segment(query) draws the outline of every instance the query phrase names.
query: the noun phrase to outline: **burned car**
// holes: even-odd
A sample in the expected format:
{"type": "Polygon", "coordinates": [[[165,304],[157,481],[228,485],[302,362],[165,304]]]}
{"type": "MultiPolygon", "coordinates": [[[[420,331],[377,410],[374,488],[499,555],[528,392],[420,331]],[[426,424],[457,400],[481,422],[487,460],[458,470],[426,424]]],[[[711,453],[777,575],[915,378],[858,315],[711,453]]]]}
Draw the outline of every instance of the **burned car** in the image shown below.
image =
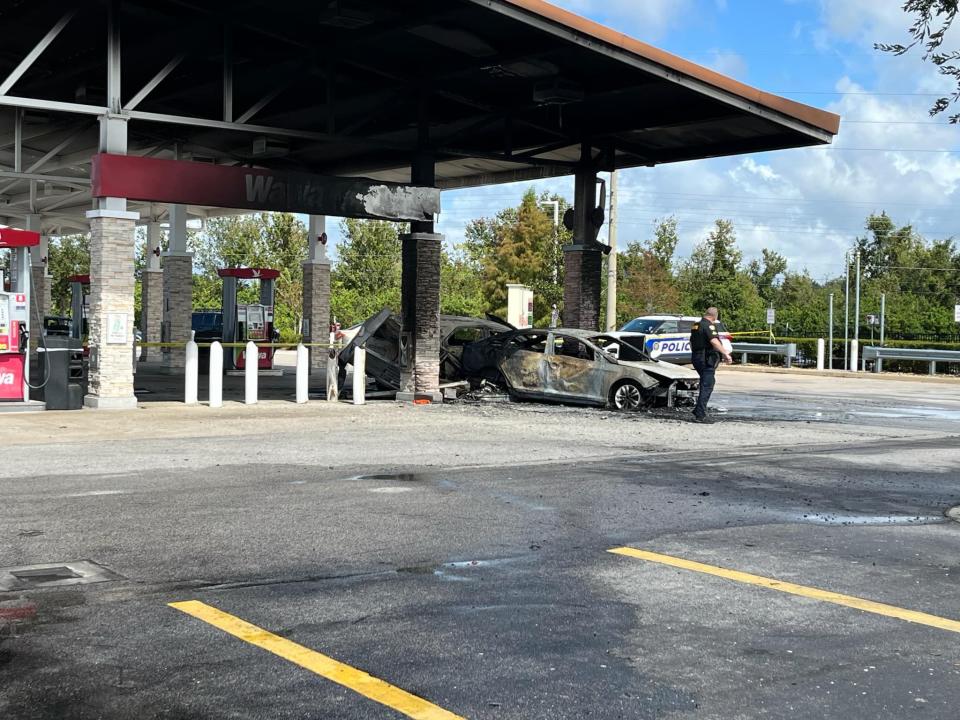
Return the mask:
{"type": "MultiPolygon", "coordinates": [[[[400,388],[401,351],[400,346],[401,320],[388,309],[384,309],[361,324],[344,331],[345,344],[339,355],[339,380],[342,387],[345,382],[347,365],[352,364],[354,349],[362,345],[366,348],[366,372],[382,390],[394,391],[400,388]]],[[[462,365],[464,347],[500,333],[512,331],[513,327],[491,316],[486,319],[446,315],[441,315],[439,319],[440,337],[440,377],[442,383],[453,383],[466,380],[462,365]]]]}
{"type": "Polygon", "coordinates": [[[506,386],[511,396],[521,399],[540,400],[611,407],[620,410],[630,411],[657,404],[671,406],[693,402],[698,391],[699,377],[693,370],[654,359],[641,349],[622,339],[601,333],[572,329],[526,329],[502,333],[469,345],[464,349],[462,360],[464,374],[470,377],[506,386]]]}

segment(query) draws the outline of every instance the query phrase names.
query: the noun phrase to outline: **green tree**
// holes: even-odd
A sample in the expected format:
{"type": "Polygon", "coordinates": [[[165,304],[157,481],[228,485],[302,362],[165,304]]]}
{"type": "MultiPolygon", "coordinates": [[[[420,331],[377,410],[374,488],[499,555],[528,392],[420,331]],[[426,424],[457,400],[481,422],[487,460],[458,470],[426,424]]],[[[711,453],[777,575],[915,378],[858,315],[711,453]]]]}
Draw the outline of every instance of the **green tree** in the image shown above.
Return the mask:
{"type": "Polygon", "coordinates": [[[563,198],[544,193],[539,196],[530,188],[524,195],[519,206],[501,211],[496,217],[475,220],[467,226],[464,251],[467,258],[482,267],[482,290],[487,310],[498,315],[506,315],[507,284],[518,283],[530,287],[534,292],[534,324],[546,324],[550,318],[554,303],[561,309],[563,296],[563,269],[562,246],[570,242],[571,235],[565,227],[556,228],[553,223],[553,210],[542,206],[543,201],[556,201],[560,203],[560,215],[566,211],[568,204],[563,198]]]}
{"type": "Polygon", "coordinates": [[[689,259],[683,264],[678,275],[678,281],[688,313],[698,314],[711,305],[720,309],[721,318],[729,328],[739,330],[751,330],[763,320],[763,303],[748,273],[741,266],[743,253],[737,248],[735,231],[731,221],[718,219],[713,230],[703,242],[697,246],[689,259]]]}
{"type": "MultiPolygon", "coordinates": [[[[216,271],[221,268],[234,267],[262,267],[278,269],[281,273],[275,287],[275,326],[286,343],[300,338],[303,289],[302,264],[306,257],[307,245],[307,231],[303,224],[291,213],[259,213],[251,215],[217,218],[209,222],[204,233],[192,235],[188,241],[194,253],[194,308],[220,307],[221,301],[221,284],[216,271]]],[[[258,296],[253,288],[246,288],[238,294],[240,301],[256,303],[258,296]]]]}
{"type": "Polygon", "coordinates": [[[52,281],[51,290],[51,312],[57,315],[70,316],[72,311],[71,305],[72,301],[71,285],[68,278],[74,275],[89,274],[89,235],[78,234],[50,238],[49,244],[49,255],[48,266],[52,281]]]}
{"type": "Polygon", "coordinates": [[[677,217],[671,216],[667,218],[656,220],[655,225],[654,235],[647,245],[647,249],[667,273],[671,273],[673,268],[673,261],[679,241],[677,217]]]}
{"type": "Polygon", "coordinates": [[[631,242],[618,258],[618,325],[634,317],[647,314],[676,313],[683,303],[672,271],[676,249],[679,242],[678,223],[675,216],[655,221],[653,237],[644,242],[631,242]]]}
{"type": "MultiPolygon", "coordinates": [[[[875,44],[876,49],[896,55],[904,55],[919,45],[923,48],[923,59],[932,63],[937,67],[939,74],[949,78],[957,85],[957,90],[949,96],[938,98],[929,112],[933,116],[945,111],[960,98],[960,50],[947,50],[942,47],[947,34],[956,19],[960,2],[956,0],[907,0],[902,7],[905,12],[913,16],[913,23],[909,29],[910,39],[906,45],[899,43],[890,44],[880,43],[875,44]]],[[[960,123],[960,114],[956,114],[949,117],[951,123],[960,123]]]]}
{"type": "Polygon", "coordinates": [[[762,248],[762,261],[755,259],[749,263],[747,271],[760,296],[766,303],[770,304],[774,302],[777,288],[777,279],[786,272],[788,264],[786,258],[774,251],[762,248]]]}
{"type": "Polygon", "coordinates": [[[401,309],[401,289],[402,267],[400,234],[408,231],[405,225],[386,221],[347,219],[341,222],[342,239],[337,247],[337,262],[333,270],[331,284],[331,312],[343,326],[360,322],[387,306],[398,314],[401,309]]]}

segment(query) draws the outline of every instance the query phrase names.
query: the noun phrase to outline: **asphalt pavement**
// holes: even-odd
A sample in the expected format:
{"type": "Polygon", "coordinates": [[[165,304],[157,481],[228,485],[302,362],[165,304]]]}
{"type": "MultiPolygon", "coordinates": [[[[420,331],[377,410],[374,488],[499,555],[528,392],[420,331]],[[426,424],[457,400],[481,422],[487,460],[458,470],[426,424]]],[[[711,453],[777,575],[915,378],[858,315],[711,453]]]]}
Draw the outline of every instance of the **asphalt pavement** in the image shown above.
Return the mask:
{"type": "Polygon", "coordinates": [[[692,425],[679,413],[626,416],[587,409],[523,405],[442,407],[423,414],[393,405],[313,410],[308,426],[287,408],[236,409],[231,431],[211,432],[206,408],[180,417],[174,407],[105,418],[47,414],[35,422],[33,439],[3,446],[10,461],[0,475],[0,717],[18,720],[153,718],[480,718],[520,720],[567,718],[956,718],[960,688],[959,525],[944,514],[960,502],[960,403],[955,385],[862,385],[730,374],[721,380],[719,422],[711,427],[692,425]],[[83,559],[110,574],[90,579],[83,559]]]}

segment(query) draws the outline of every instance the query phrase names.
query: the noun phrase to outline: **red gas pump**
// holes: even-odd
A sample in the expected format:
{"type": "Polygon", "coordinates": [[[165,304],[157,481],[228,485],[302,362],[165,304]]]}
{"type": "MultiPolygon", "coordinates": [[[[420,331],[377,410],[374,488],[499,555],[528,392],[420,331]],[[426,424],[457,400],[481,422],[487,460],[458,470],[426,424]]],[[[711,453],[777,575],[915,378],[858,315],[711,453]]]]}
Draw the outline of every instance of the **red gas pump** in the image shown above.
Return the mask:
{"type": "Polygon", "coordinates": [[[39,245],[40,239],[39,233],[0,227],[0,247],[11,251],[11,274],[9,292],[5,289],[7,285],[0,280],[0,402],[23,402],[28,399],[29,365],[27,354],[29,348],[30,298],[30,271],[29,248],[39,245]]]}
{"type": "MultiPolygon", "coordinates": [[[[264,268],[225,268],[217,271],[222,280],[223,341],[229,343],[245,343],[250,340],[258,344],[273,342],[273,321],[275,282],[281,271],[264,268]],[[238,283],[242,280],[259,280],[259,303],[245,304],[238,303],[238,283]]],[[[235,348],[233,353],[224,354],[227,370],[244,370],[247,361],[244,348],[235,348]]],[[[273,370],[274,348],[259,348],[258,366],[260,370],[273,370]]]]}

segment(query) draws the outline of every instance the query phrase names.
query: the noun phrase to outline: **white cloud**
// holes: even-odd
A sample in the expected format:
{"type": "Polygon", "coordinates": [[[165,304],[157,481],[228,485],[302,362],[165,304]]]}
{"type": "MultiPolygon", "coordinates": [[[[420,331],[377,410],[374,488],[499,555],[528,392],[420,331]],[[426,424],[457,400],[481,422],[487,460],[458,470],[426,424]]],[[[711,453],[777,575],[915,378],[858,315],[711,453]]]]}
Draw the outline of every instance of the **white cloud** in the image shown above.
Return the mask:
{"type": "Polygon", "coordinates": [[[748,73],[748,65],[746,59],[741,55],[731,50],[713,50],[704,65],[720,73],[738,80],[744,81],[747,77],[748,73]]]}

